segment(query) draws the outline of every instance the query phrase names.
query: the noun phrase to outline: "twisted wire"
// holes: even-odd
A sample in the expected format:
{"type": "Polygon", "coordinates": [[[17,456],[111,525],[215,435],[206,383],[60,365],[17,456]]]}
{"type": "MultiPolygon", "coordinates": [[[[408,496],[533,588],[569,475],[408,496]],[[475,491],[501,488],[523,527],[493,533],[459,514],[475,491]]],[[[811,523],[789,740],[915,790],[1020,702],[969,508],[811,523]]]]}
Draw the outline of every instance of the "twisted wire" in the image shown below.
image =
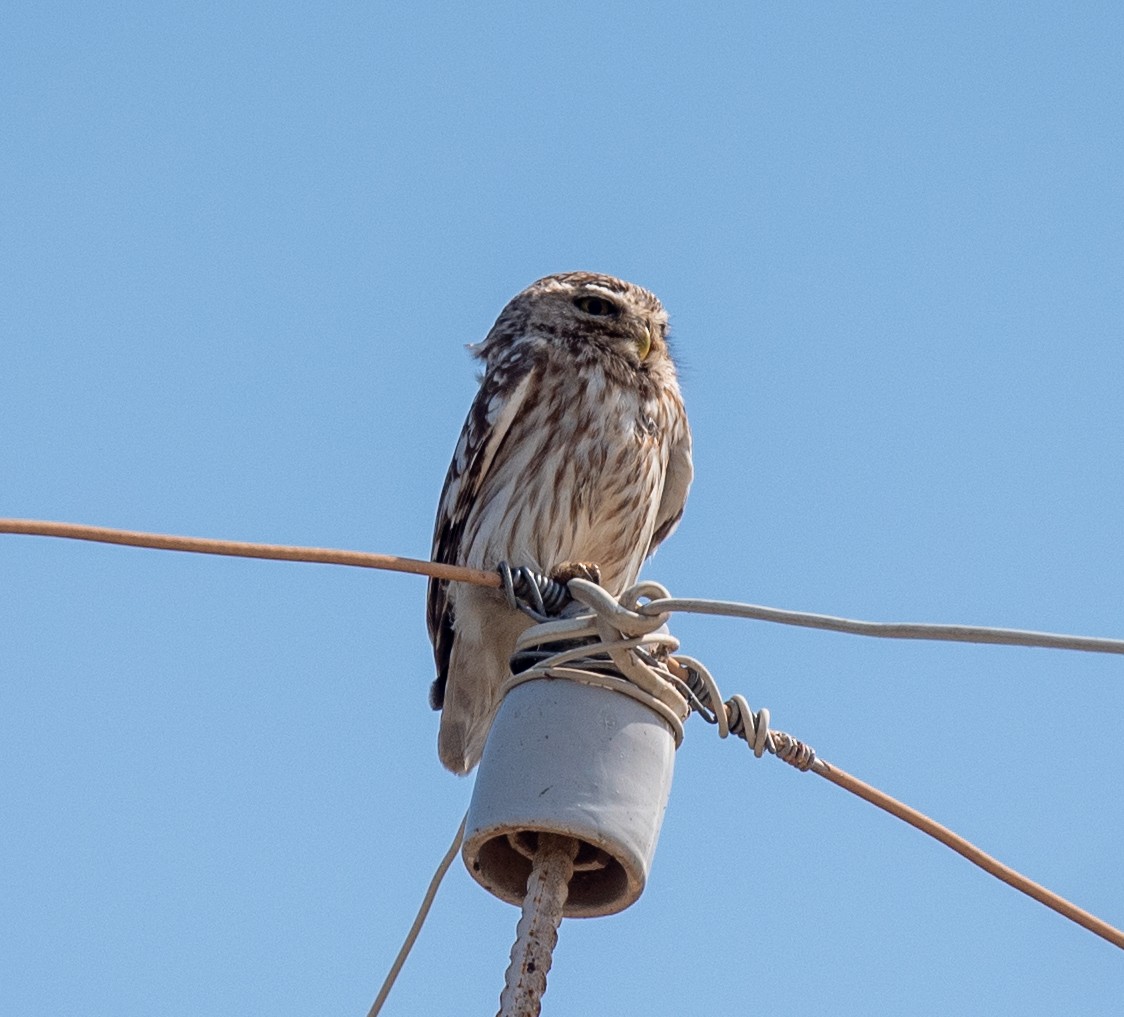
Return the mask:
{"type": "MultiPolygon", "coordinates": [[[[684,705],[718,726],[721,737],[732,731],[746,740],[758,757],[766,750],[803,770],[810,770],[936,838],[978,866],[1124,950],[1124,933],[1007,867],[932,820],[817,757],[811,749],[784,732],[769,730],[767,710],[753,712],[741,696],[723,703],[713,684],[704,687],[707,697],[688,684],[663,643],[649,653],[643,647],[653,630],[643,627],[655,618],[659,627],[673,611],[731,616],[868,636],[1042,647],[1124,655],[1124,640],[973,626],[869,622],[726,601],[671,598],[664,589],[661,594],[643,593],[610,609],[598,601],[595,614],[604,608],[616,624],[625,619],[624,635],[636,625],[638,635],[623,641],[612,639],[603,640],[612,662],[634,661],[639,675],[645,669],[684,705]],[[640,605],[642,595],[651,599],[640,605]]],[[[541,623],[567,603],[556,587],[561,585],[530,570],[501,569],[493,572],[374,553],[186,537],[39,520],[0,518],[0,533],[48,536],[166,550],[280,560],[311,562],[391,570],[505,590],[510,601],[541,623]]],[[[573,579],[567,591],[582,600],[574,586],[584,581],[573,579]]],[[[629,680],[620,679],[621,691],[634,688],[629,680]]]]}
{"type": "MultiPolygon", "coordinates": [[[[396,571],[498,589],[505,586],[503,570],[491,571],[383,554],[336,549],[277,545],[181,536],[43,520],[0,518],[0,533],[53,537],[166,550],[298,562],[309,562],[396,571]]],[[[676,611],[742,618],[882,638],[948,641],[1050,648],[1124,655],[1124,640],[979,626],[864,621],[736,602],[666,597],[642,606],[641,613],[667,613],[676,611]]],[[[560,611],[567,603],[563,585],[528,568],[522,578],[516,578],[521,569],[511,569],[509,599],[539,622],[560,611]],[[527,606],[513,593],[516,581],[529,597],[527,606]]]]}
{"type": "MultiPolygon", "coordinates": [[[[654,582],[638,583],[624,592],[619,601],[599,585],[576,577],[568,585],[569,596],[587,608],[587,612],[567,620],[547,622],[528,630],[519,641],[511,663],[512,675],[501,689],[501,698],[518,685],[542,677],[563,677],[614,689],[647,702],[670,722],[678,745],[682,739],[682,719],[691,711],[717,727],[720,738],[732,734],[744,740],[759,759],[766,751],[804,772],[812,768],[816,760],[815,750],[786,732],[771,730],[769,710],[754,711],[740,693],[723,702],[717,683],[704,664],[692,657],[674,654],[679,642],[666,631],[667,613],[644,611],[645,607],[667,599],[667,589],[654,582]],[[666,706],[674,710],[674,720],[667,716],[666,706]]],[[[531,570],[514,570],[501,566],[504,587],[522,608],[537,611],[539,587],[531,570]],[[518,571],[530,576],[532,604],[520,601],[514,577],[518,571]]]]}
{"type": "Polygon", "coordinates": [[[706,721],[719,727],[719,737],[725,738],[729,733],[742,738],[759,759],[766,751],[803,772],[811,769],[817,758],[814,749],[788,733],[770,728],[770,713],[766,707],[754,712],[744,696],[737,693],[723,703],[717,684],[707,668],[699,660],[678,654],[674,659],[681,679],[691,695],[689,702],[701,704],[702,710],[696,710],[706,721]]]}
{"type": "Polygon", "coordinates": [[[513,568],[506,562],[501,562],[497,569],[501,582],[501,587],[510,606],[522,611],[540,623],[560,614],[572,598],[565,584],[528,567],[522,566],[513,568]]]}
{"type": "MultiPolygon", "coordinates": [[[[681,683],[669,672],[668,661],[679,642],[665,630],[664,616],[639,614],[634,608],[645,597],[666,595],[666,590],[657,584],[641,582],[623,593],[620,603],[597,584],[576,577],[568,585],[569,596],[586,610],[564,618],[547,620],[525,631],[518,639],[510,664],[511,673],[498,692],[501,699],[519,685],[542,678],[563,678],[616,691],[645,703],[667,722],[678,746],[683,740],[683,723],[691,709],[681,683]]],[[[520,602],[518,606],[536,611],[538,606],[531,593],[532,603],[520,602]]]]}
{"type": "MultiPolygon", "coordinates": [[[[997,878],[1119,948],[1124,949],[1124,932],[995,859],[941,824],[818,757],[812,748],[786,732],[771,729],[768,709],[753,711],[745,697],[736,694],[724,702],[716,682],[705,665],[693,658],[681,655],[667,655],[653,672],[672,689],[678,690],[685,705],[717,727],[720,738],[732,734],[745,740],[758,758],[767,751],[802,772],[812,772],[922,831],[997,878]]],[[[596,613],[598,633],[637,634],[617,641],[630,647],[627,652],[635,656],[638,648],[630,643],[657,635],[650,623],[663,621],[672,608],[667,598],[660,598],[658,584],[638,584],[615,603],[607,592],[575,578],[570,585],[572,595],[596,613]],[[645,604],[639,603],[644,596],[656,598],[645,604]]],[[[669,634],[661,633],[672,643],[679,645],[669,634]]]]}

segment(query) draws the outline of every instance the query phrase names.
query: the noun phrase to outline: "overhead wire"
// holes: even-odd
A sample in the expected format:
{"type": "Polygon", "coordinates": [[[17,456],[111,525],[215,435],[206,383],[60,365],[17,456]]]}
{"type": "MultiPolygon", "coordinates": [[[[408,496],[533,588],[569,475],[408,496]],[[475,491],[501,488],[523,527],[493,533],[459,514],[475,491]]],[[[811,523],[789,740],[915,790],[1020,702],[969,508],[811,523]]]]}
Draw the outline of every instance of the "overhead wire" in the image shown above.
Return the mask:
{"type": "MultiPolygon", "coordinates": [[[[672,652],[663,660],[674,682],[684,687],[703,708],[701,715],[717,726],[720,738],[733,734],[745,740],[758,758],[767,751],[803,772],[813,772],[927,834],[998,879],[1119,948],[1124,950],[1124,932],[996,859],[940,823],[819,757],[811,747],[784,731],[771,729],[768,709],[752,710],[743,696],[735,695],[724,702],[714,677],[699,660],[672,652]]],[[[636,649],[654,625],[665,623],[675,602],[658,583],[640,583],[625,591],[618,600],[598,586],[580,578],[569,581],[575,597],[601,620],[600,640],[576,650],[568,650],[536,666],[549,673],[552,662],[566,660],[579,651],[592,656],[629,642],[636,649]]],[[[585,616],[577,615],[569,624],[578,626],[585,616]]]]}
{"type": "MultiPolygon", "coordinates": [[[[499,589],[504,584],[498,572],[385,554],[347,550],[234,541],[163,534],[43,520],[0,518],[0,533],[55,537],[154,549],[283,561],[329,564],[400,572],[499,589]]],[[[642,606],[641,613],[683,612],[742,618],[882,638],[1025,646],[1124,655],[1124,640],[991,627],[903,622],[875,622],[727,601],[668,597],[642,606]]]]}
{"type": "Polygon", "coordinates": [[[681,612],[741,618],[864,636],[904,640],[922,640],[1005,645],[1073,650],[1099,653],[1124,654],[1124,640],[991,627],[903,622],[875,622],[726,601],[669,597],[648,603],[641,608],[641,613],[681,612]]]}
{"type": "Polygon", "coordinates": [[[270,560],[339,565],[407,573],[495,588],[501,585],[499,573],[392,555],[346,550],[247,542],[164,534],[62,522],[9,518],[0,518],[0,533],[53,537],[153,549],[270,560]]]}
{"type": "Polygon", "coordinates": [[[940,842],[988,873],[1119,948],[1124,950],[1124,932],[1011,868],[936,821],[818,757],[809,770],[903,821],[940,842]]]}
{"type": "MultiPolygon", "coordinates": [[[[0,533],[66,538],[137,547],[250,558],[351,566],[400,572],[500,589],[506,586],[512,597],[512,573],[527,573],[518,577],[526,589],[534,588],[536,604],[557,596],[549,579],[523,570],[487,571],[397,556],[355,551],[198,538],[40,520],[1,518],[0,533]]],[[[801,770],[810,770],[938,840],[979,867],[1123,950],[1124,933],[1015,871],[939,823],[816,756],[812,750],[786,733],[768,730],[768,711],[753,713],[740,695],[723,704],[710,703],[711,710],[725,706],[734,722],[719,725],[746,738],[759,756],[765,746],[801,770]]],[[[865,621],[735,602],[658,595],[647,602],[603,607],[619,623],[621,611],[648,619],[679,612],[742,618],[872,637],[1023,646],[1124,655],[1124,640],[977,626],[865,621]]],[[[424,922],[441,881],[459,848],[464,828],[463,820],[460,830],[435,873],[417,916],[368,1016],[377,1016],[424,922]]],[[[574,580],[580,587],[593,585],[574,580]]]]}

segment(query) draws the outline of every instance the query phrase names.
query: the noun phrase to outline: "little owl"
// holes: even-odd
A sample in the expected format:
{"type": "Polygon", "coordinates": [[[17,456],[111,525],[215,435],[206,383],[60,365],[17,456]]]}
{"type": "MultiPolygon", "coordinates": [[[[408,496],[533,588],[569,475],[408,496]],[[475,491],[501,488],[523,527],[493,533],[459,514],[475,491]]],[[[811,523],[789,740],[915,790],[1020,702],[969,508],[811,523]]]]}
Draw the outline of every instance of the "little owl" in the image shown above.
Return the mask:
{"type": "MultiPolygon", "coordinates": [[[[679,522],[692,476],[691,437],[667,340],[667,315],[657,298],[645,289],[606,275],[575,271],[539,279],[509,302],[482,343],[469,348],[485,364],[480,389],[469,411],[445,481],[436,521],[432,556],[435,561],[494,571],[501,561],[567,579],[576,574],[595,577],[615,597],[635,582],[642,563],[679,522]]],[[[507,604],[502,591],[431,579],[428,591],[428,626],[438,671],[429,698],[434,709],[443,709],[437,751],[449,770],[466,774],[479,761],[517,636],[533,622],[507,604]]]]}

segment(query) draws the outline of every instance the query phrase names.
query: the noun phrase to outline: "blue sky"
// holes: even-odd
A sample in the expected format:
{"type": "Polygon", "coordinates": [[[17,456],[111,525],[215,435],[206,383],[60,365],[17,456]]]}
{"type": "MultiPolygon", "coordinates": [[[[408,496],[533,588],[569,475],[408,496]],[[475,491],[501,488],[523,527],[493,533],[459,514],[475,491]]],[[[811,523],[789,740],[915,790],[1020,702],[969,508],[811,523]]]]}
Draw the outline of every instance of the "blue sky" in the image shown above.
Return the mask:
{"type": "MultiPolygon", "coordinates": [[[[682,526],[645,571],[680,596],[713,596],[873,619],[966,622],[1124,637],[1124,398],[1124,88],[1119,4],[706,4],[697,9],[621,3],[536,6],[14,4],[0,34],[0,351],[0,515],[426,556],[440,484],[475,383],[464,343],[480,340],[509,296],[546,272],[584,268],[621,275],[656,291],[670,311],[695,438],[697,478],[682,526]]],[[[338,568],[219,559],[0,536],[0,963],[0,1010],[14,1014],[365,1013],[472,791],[437,764],[421,580],[338,568]]],[[[698,721],[689,726],[650,883],[638,904],[615,918],[564,923],[545,1002],[546,1014],[737,1012],[764,1005],[842,1014],[1115,1013],[1124,992],[1120,953],[862,802],[716,737],[698,721]]],[[[684,615],[671,625],[685,650],[829,760],[940,819],[987,850],[1117,925],[1124,924],[1118,741],[1124,674],[1120,659],[1040,650],[888,642],[684,615]]],[[[456,865],[385,1013],[494,1012],[516,918],[456,865]]]]}

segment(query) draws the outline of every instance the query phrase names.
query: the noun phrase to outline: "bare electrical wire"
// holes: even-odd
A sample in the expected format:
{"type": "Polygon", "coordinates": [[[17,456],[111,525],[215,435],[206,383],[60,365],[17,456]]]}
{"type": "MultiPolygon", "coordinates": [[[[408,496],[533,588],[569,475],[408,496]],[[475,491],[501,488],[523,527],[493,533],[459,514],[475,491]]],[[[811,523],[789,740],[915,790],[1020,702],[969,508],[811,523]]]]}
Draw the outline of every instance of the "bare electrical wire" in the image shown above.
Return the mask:
{"type": "Polygon", "coordinates": [[[1001,862],[940,823],[819,757],[812,748],[784,731],[769,730],[769,714],[767,710],[751,711],[742,696],[735,695],[725,704],[728,712],[741,715],[729,727],[730,732],[740,735],[754,748],[755,743],[801,771],[814,773],[910,825],[948,847],[984,871],[1119,948],[1124,950],[1124,932],[1001,862]]]}
{"type": "MultiPolygon", "coordinates": [[[[646,669],[651,680],[663,680],[701,707],[700,716],[717,726],[719,737],[735,735],[745,740],[758,758],[767,751],[803,772],[811,771],[924,832],[995,877],[1123,950],[1124,932],[1014,870],[934,820],[818,757],[812,748],[786,732],[770,729],[768,709],[752,710],[743,696],[737,694],[724,701],[715,679],[701,661],[673,652],[679,641],[664,632],[674,649],[646,669]]],[[[581,579],[570,580],[571,593],[593,613],[569,618],[564,632],[557,621],[543,627],[547,644],[561,636],[578,644],[538,661],[527,674],[571,677],[565,669],[557,670],[559,664],[580,668],[582,682],[596,677],[588,672],[595,660],[608,654],[620,670],[622,684],[628,685],[634,670],[621,657],[633,653],[642,654],[648,634],[667,621],[672,600],[658,583],[640,583],[625,591],[618,601],[598,585],[581,579]],[[592,628],[587,624],[592,617],[599,623],[592,628]]],[[[628,692],[663,716],[662,706],[648,682],[628,692]]],[[[520,680],[522,675],[513,677],[508,685],[520,680]]]]}
{"type": "Polygon", "coordinates": [[[249,558],[338,565],[394,571],[497,588],[501,585],[499,573],[391,555],[345,550],[245,542],[161,534],[61,522],[4,518],[0,522],[0,533],[55,537],[146,548],[249,558]]]}
{"type": "MultiPolygon", "coordinates": [[[[1039,647],[1124,655],[1124,640],[972,626],[872,622],[723,601],[659,596],[644,603],[618,604],[604,608],[610,624],[618,624],[625,615],[633,616],[645,631],[654,616],[682,612],[734,617],[883,638],[914,639],[1039,647]]],[[[980,868],[1124,950],[1124,933],[1006,866],[935,821],[819,758],[801,742],[782,732],[768,732],[768,711],[753,713],[740,695],[723,704],[731,712],[719,728],[742,735],[760,750],[765,747],[804,771],[809,769],[940,841],[980,868]]],[[[511,585],[510,570],[507,575],[389,555],[330,549],[249,543],[158,534],[65,523],[22,519],[0,519],[0,533],[48,536],[150,548],[243,557],[343,565],[396,571],[495,588],[511,585]]],[[[459,847],[464,827],[463,820],[456,838],[434,876],[418,914],[368,1017],[377,1015],[416,938],[441,881],[459,847]]],[[[719,710],[717,695],[709,707],[719,710]]]]}
{"type": "Polygon", "coordinates": [[[735,602],[701,599],[668,598],[652,601],[641,608],[639,613],[650,614],[678,612],[734,617],[874,637],[907,640],[923,640],[1023,646],[1115,654],[1124,654],[1124,640],[1050,633],[1013,629],[975,626],[898,622],[871,622],[735,602]]]}
{"type": "Polygon", "coordinates": [[[1124,932],[1007,866],[934,820],[822,759],[817,759],[811,766],[812,771],[934,838],[983,870],[1119,948],[1124,950],[1124,932]]]}
{"type": "MultiPolygon", "coordinates": [[[[356,551],[243,542],[160,534],[70,523],[24,519],[0,518],[0,533],[46,536],[157,549],[251,558],[341,565],[402,572],[499,589],[504,585],[499,573],[404,557],[356,551]]],[[[1124,640],[976,626],[873,622],[727,601],[668,597],[647,603],[638,610],[644,614],[679,612],[734,617],[883,638],[1027,646],[1124,655],[1124,640]]]]}

